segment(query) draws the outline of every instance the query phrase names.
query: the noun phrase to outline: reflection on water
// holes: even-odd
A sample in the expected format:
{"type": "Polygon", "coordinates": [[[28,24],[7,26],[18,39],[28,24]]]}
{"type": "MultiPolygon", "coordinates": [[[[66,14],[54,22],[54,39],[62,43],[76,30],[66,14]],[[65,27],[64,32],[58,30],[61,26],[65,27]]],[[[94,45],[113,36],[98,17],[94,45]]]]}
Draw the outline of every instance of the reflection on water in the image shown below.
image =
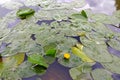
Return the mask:
{"type": "Polygon", "coordinates": [[[3,17],[4,16],[11,11],[11,10],[4,8],[0,6],[0,17],[3,17]]]}
{"type": "Polygon", "coordinates": [[[90,7],[92,10],[92,11],[100,13],[99,12],[101,13],[112,14],[112,12],[116,10],[114,3],[115,5],[115,1],[113,0],[93,0],[95,1],[91,0],[86,0],[90,6],[90,7]]]}
{"type": "Polygon", "coordinates": [[[1,4],[3,4],[7,2],[10,2],[12,0],[1,0],[0,3],[1,4]]]}
{"type": "MultiPolygon", "coordinates": [[[[82,8],[83,9],[85,9],[89,8],[94,12],[104,13],[108,14],[112,14],[112,11],[113,13],[116,9],[120,9],[120,0],[108,0],[110,1],[106,0],[93,0],[95,1],[91,0],[86,0],[87,4],[87,5],[82,8]],[[115,5],[116,3],[116,7],[115,5]]],[[[0,6],[0,16],[2,17],[3,16],[11,10],[9,10],[4,8],[0,6]]],[[[23,2],[26,0],[1,0],[0,3],[0,5],[4,5],[4,3],[11,1],[23,2]]],[[[57,0],[60,2],[69,2],[73,0],[71,0],[57,0]]],[[[81,9],[80,7],[79,9],[76,10],[81,10],[81,9]]],[[[38,8],[34,8],[37,10],[38,10],[38,8]]]]}
{"type": "Polygon", "coordinates": [[[42,76],[41,77],[42,80],[72,80],[72,79],[69,74],[69,68],[63,66],[58,63],[57,60],[52,64],[51,64],[49,68],[48,69],[46,74],[42,76]]]}
{"type": "Polygon", "coordinates": [[[103,13],[111,15],[116,9],[115,4],[115,0],[108,0],[110,1],[106,0],[93,0],[95,1],[91,0],[86,0],[87,3],[88,4],[84,6],[84,7],[76,9],[77,10],[79,11],[83,9],[91,9],[93,12],[98,13],[103,13]]]}
{"type": "Polygon", "coordinates": [[[61,65],[57,62],[57,58],[56,61],[50,65],[46,72],[47,73],[41,76],[37,76],[37,75],[29,78],[25,78],[21,80],[36,80],[37,78],[41,78],[43,80],[72,80],[72,78],[70,76],[69,72],[69,68],[65,67],[61,65]]]}

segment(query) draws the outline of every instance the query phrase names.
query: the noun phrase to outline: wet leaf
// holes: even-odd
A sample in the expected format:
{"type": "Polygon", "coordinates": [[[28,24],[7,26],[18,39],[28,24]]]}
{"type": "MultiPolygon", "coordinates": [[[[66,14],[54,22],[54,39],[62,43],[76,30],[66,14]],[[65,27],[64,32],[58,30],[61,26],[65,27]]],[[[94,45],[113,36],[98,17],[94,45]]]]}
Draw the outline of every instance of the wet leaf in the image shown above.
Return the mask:
{"type": "Polygon", "coordinates": [[[2,60],[0,62],[2,63],[6,63],[10,61],[10,60],[14,60],[15,62],[16,63],[12,66],[14,67],[19,65],[23,62],[25,57],[25,53],[18,53],[12,56],[3,56],[2,58],[2,55],[0,59],[2,60]]]}
{"type": "Polygon", "coordinates": [[[16,66],[20,65],[24,60],[25,56],[25,53],[18,53],[14,56],[12,56],[16,61],[16,66]]]}
{"type": "Polygon", "coordinates": [[[50,43],[49,45],[45,45],[44,47],[44,51],[48,57],[49,56],[55,57],[56,56],[57,48],[56,50],[57,46],[56,43],[50,43]]]}
{"type": "Polygon", "coordinates": [[[18,73],[20,77],[25,78],[31,77],[37,74],[32,70],[32,67],[33,65],[27,61],[26,61],[20,65],[17,69],[17,73],[18,73]]]}
{"type": "Polygon", "coordinates": [[[46,61],[43,56],[42,56],[38,54],[30,54],[32,55],[28,56],[28,61],[32,63],[33,64],[37,64],[47,68],[48,67],[48,63],[47,65],[46,61]]]}
{"type": "Polygon", "coordinates": [[[112,62],[113,58],[111,54],[107,51],[107,47],[105,43],[103,44],[99,44],[95,42],[90,42],[89,44],[84,47],[83,48],[83,52],[85,52],[85,54],[95,61],[100,62],[112,62]]]}
{"type": "Polygon", "coordinates": [[[0,63],[0,77],[6,79],[6,80],[11,79],[15,80],[16,79],[20,79],[21,80],[20,76],[15,72],[15,71],[18,66],[15,65],[17,65],[17,61],[13,58],[9,57],[10,58],[3,58],[5,59],[1,62],[0,63]]]}
{"type": "Polygon", "coordinates": [[[119,68],[120,64],[119,60],[120,62],[120,58],[116,56],[113,55],[113,61],[108,63],[101,63],[105,69],[106,69],[114,73],[116,73],[120,74],[120,69],[119,68]]]}
{"type": "Polygon", "coordinates": [[[34,65],[36,66],[32,67],[32,69],[36,74],[40,75],[45,74],[47,68],[39,65],[34,65]]]}
{"type": "Polygon", "coordinates": [[[86,13],[83,9],[81,12],[81,15],[85,17],[86,18],[88,18],[86,13]]]}
{"type": "Polygon", "coordinates": [[[45,60],[46,58],[46,63],[49,64],[51,64],[55,61],[56,57],[48,56],[44,56],[45,60]]]}
{"type": "Polygon", "coordinates": [[[80,58],[70,53],[71,57],[68,59],[64,59],[64,52],[62,52],[58,57],[58,62],[63,65],[67,67],[75,67],[80,65],[81,63],[82,65],[82,62],[80,58]]]}
{"type": "Polygon", "coordinates": [[[120,50],[120,41],[114,39],[110,39],[112,40],[108,41],[109,46],[110,46],[115,49],[118,50],[120,50]]]}
{"type": "Polygon", "coordinates": [[[111,73],[108,72],[104,69],[96,69],[92,71],[92,75],[94,80],[113,80],[111,76],[111,73]]]}
{"type": "Polygon", "coordinates": [[[87,62],[94,62],[94,60],[93,60],[86,55],[85,53],[76,47],[72,47],[72,53],[79,57],[79,59],[80,57],[82,61],[87,62]]]}
{"type": "Polygon", "coordinates": [[[22,8],[18,10],[16,14],[20,19],[25,19],[29,16],[34,15],[35,11],[33,9],[29,8],[22,8]]]}
{"type": "Polygon", "coordinates": [[[72,14],[71,17],[73,19],[80,19],[83,20],[81,19],[86,20],[85,14],[81,13],[83,14],[79,13],[74,13],[76,14],[72,14]]]}
{"type": "Polygon", "coordinates": [[[89,74],[92,70],[91,71],[92,68],[90,67],[94,64],[84,63],[82,64],[81,65],[77,67],[71,68],[69,72],[70,72],[70,74],[73,80],[78,80],[83,79],[87,80],[91,79],[91,78],[89,74]],[[82,77],[83,76],[85,77],[82,77]]]}

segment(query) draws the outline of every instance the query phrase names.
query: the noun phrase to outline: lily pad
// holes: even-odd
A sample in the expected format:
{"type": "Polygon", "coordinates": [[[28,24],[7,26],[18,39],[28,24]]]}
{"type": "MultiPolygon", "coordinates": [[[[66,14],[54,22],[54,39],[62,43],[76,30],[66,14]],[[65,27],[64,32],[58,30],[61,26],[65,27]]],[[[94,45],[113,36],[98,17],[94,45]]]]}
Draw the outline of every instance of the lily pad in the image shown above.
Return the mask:
{"type": "Polygon", "coordinates": [[[32,63],[33,64],[38,64],[39,65],[47,68],[48,67],[48,63],[47,65],[46,61],[43,56],[42,56],[38,54],[32,54],[28,56],[28,61],[32,63]]]}
{"type": "Polygon", "coordinates": [[[71,76],[73,80],[79,80],[83,79],[87,80],[91,79],[90,74],[88,77],[88,75],[92,70],[91,66],[94,64],[88,63],[84,63],[80,65],[80,66],[69,69],[71,70],[69,71],[71,76]],[[84,76],[84,77],[81,76],[85,75],[84,76]]]}
{"type": "Polygon", "coordinates": [[[20,77],[25,78],[32,77],[32,76],[36,75],[36,72],[32,70],[32,66],[33,66],[30,62],[26,61],[20,65],[16,70],[17,70],[16,73],[19,74],[20,77]]]}
{"type": "Polygon", "coordinates": [[[111,76],[111,73],[108,72],[104,69],[96,69],[91,72],[92,74],[93,79],[96,80],[113,80],[111,76]]]}
{"type": "Polygon", "coordinates": [[[44,48],[44,51],[48,57],[49,56],[55,57],[56,55],[57,50],[57,46],[56,43],[50,43],[49,45],[46,45],[42,48],[44,48]]]}
{"type": "Polygon", "coordinates": [[[34,15],[35,11],[33,9],[29,8],[22,8],[18,10],[16,14],[17,14],[17,16],[21,19],[25,19],[29,16],[34,15]]]}
{"type": "Polygon", "coordinates": [[[120,58],[116,56],[113,55],[113,61],[108,63],[101,63],[105,69],[106,69],[114,73],[116,73],[120,74],[120,67],[119,69],[120,63],[120,58]]]}
{"type": "Polygon", "coordinates": [[[62,65],[66,66],[67,67],[74,67],[78,66],[83,63],[80,58],[70,53],[70,57],[71,56],[68,60],[66,58],[65,60],[63,54],[59,55],[58,58],[58,62],[62,65]]]}
{"type": "Polygon", "coordinates": [[[106,43],[110,44],[108,45],[115,49],[120,51],[120,41],[118,40],[112,39],[106,43]]]}
{"type": "Polygon", "coordinates": [[[112,62],[113,58],[111,54],[107,51],[107,46],[104,42],[104,44],[98,44],[94,42],[92,42],[90,43],[84,47],[83,48],[83,52],[89,57],[94,60],[98,62],[112,62]]]}

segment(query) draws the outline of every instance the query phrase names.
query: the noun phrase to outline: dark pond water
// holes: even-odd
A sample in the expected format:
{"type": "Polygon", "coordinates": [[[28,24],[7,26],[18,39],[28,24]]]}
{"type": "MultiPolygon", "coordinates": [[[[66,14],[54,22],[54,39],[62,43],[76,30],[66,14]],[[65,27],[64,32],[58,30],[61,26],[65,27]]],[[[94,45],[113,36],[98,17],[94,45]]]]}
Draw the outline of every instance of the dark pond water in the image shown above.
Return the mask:
{"type": "MultiPolygon", "coordinates": [[[[34,76],[30,78],[25,78],[22,80],[37,80],[35,79],[40,77],[42,80],[72,80],[72,79],[69,74],[69,68],[63,66],[58,63],[57,60],[55,62],[51,64],[49,68],[48,68],[46,73],[42,76],[34,76]]],[[[113,11],[120,9],[120,0],[116,0],[116,2],[113,0],[86,0],[86,1],[88,4],[82,8],[83,9],[91,8],[93,12],[97,12],[101,13],[112,14],[113,11]],[[117,6],[114,5],[116,4],[117,6]]],[[[0,7],[0,17],[3,17],[4,16],[12,10],[10,10],[5,8],[1,6],[0,7]]],[[[110,47],[108,48],[111,53],[116,53],[120,58],[120,51],[117,51],[113,49],[110,47]]],[[[102,64],[96,63],[93,67],[93,69],[100,68],[104,68],[100,65],[102,64]]],[[[120,80],[120,75],[118,74],[114,74],[113,77],[115,80],[120,80]]],[[[16,22],[9,23],[9,27],[11,27],[15,25],[20,21],[18,20],[14,21],[16,22]]],[[[0,3],[0,5],[6,3],[4,2],[12,1],[10,0],[1,0],[0,3]]],[[[14,1],[22,2],[25,0],[11,0],[14,1]]],[[[115,30],[119,32],[118,29],[115,28],[116,29],[113,29],[113,27],[110,26],[111,29],[115,30]]],[[[34,8],[36,11],[40,8],[32,7],[31,5],[31,8],[34,8]]],[[[63,1],[72,1],[70,0],[60,0],[63,1]]],[[[76,9],[76,10],[80,10],[82,9],[81,8],[80,9],[76,9]]]]}

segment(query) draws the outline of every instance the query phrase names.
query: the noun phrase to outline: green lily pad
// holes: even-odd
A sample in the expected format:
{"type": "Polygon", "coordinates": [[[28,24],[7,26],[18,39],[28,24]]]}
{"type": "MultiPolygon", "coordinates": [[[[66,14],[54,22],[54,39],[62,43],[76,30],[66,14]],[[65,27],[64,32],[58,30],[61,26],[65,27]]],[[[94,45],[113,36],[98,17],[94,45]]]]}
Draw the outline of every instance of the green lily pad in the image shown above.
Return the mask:
{"type": "Polygon", "coordinates": [[[81,15],[85,17],[85,18],[89,18],[88,17],[85,11],[83,9],[81,12],[81,15]]]}
{"type": "Polygon", "coordinates": [[[28,61],[32,63],[33,64],[37,64],[47,68],[48,66],[48,64],[47,64],[45,59],[43,58],[44,57],[38,54],[32,54],[28,56],[28,61]]]}
{"type": "Polygon", "coordinates": [[[35,11],[33,9],[29,8],[22,8],[18,10],[16,14],[20,19],[25,19],[29,16],[34,15],[35,11]]]}
{"type": "Polygon", "coordinates": [[[104,69],[96,69],[91,72],[92,74],[93,79],[96,80],[113,80],[111,75],[112,74],[108,72],[104,69]]]}
{"type": "Polygon", "coordinates": [[[20,65],[16,70],[17,70],[16,73],[19,74],[20,77],[24,78],[28,78],[33,76],[37,74],[36,73],[32,68],[32,66],[33,66],[30,62],[26,61],[20,65]]]}
{"type": "Polygon", "coordinates": [[[56,43],[50,43],[49,45],[45,45],[44,47],[44,51],[48,57],[49,56],[55,57],[56,55],[57,50],[56,47],[57,47],[56,43]]]}
{"type": "Polygon", "coordinates": [[[111,39],[111,40],[107,42],[111,47],[117,50],[120,50],[120,41],[113,39],[111,39]]]}
{"type": "Polygon", "coordinates": [[[32,67],[32,69],[35,73],[39,75],[43,75],[46,71],[47,68],[39,65],[34,65],[36,66],[32,67]]]}
{"type": "Polygon", "coordinates": [[[58,62],[62,65],[66,66],[67,67],[74,67],[78,66],[83,63],[80,58],[70,53],[70,57],[71,56],[68,60],[66,58],[65,60],[63,54],[59,55],[58,58],[58,62]]]}
{"type": "Polygon", "coordinates": [[[119,69],[120,63],[120,58],[116,56],[113,55],[113,61],[108,63],[101,63],[105,69],[106,69],[114,73],[116,73],[120,74],[120,67],[119,69]]]}
{"type": "Polygon", "coordinates": [[[92,67],[90,67],[94,64],[88,63],[85,63],[81,64],[81,65],[77,67],[71,68],[69,72],[70,72],[70,74],[73,80],[83,80],[81,79],[89,80],[87,78],[91,79],[89,78],[91,78],[89,74],[89,77],[88,74],[92,71],[92,67]],[[85,77],[82,77],[83,76],[85,77]]]}
{"type": "Polygon", "coordinates": [[[93,41],[94,42],[92,42],[88,44],[84,47],[83,48],[83,52],[89,57],[94,60],[98,62],[112,62],[113,58],[111,54],[107,51],[107,46],[104,42],[104,44],[100,44],[93,41]]]}
{"type": "Polygon", "coordinates": [[[81,20],[79,19],[83,20],[81,19],[86,20],[88,19],[86,18],[88,18],[86,13],[83,9],[80,13],[76,13],[72,14],[70,18],[75,19],[81,20]]]}

